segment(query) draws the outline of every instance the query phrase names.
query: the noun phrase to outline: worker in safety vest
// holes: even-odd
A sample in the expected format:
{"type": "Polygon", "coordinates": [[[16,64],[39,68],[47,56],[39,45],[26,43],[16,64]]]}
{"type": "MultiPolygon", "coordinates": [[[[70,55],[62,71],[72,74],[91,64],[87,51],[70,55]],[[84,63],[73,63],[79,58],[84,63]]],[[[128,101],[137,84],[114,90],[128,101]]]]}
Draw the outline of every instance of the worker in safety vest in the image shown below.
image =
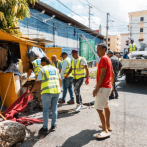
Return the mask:
{"type": "Polygon", "coordinates": [[[135,44],[133,39],[131,39],[131,43],[129,45],[129,49],[128,47],[129,52],[132,52],[137,50],[136,44],[135,44]]]}
{"type": "Polygon", "coordinates": [[[53,55],[51,58],[52,62],[52,66],[56,67],[59,71],[59,73],[61,73],[62,65],[62,61],[58,60],[56,55],[53,55]]]}
{"type": "MultiPolygon", "coordinates": [[[[29,70],[27,74],[27,76],[28,78],[31,74],[33,70],[35,74],[35,79],[36,81],[39,71],[39,70],[42,66],[41,65],[41,58],[40,60],[39,55],[35,54],[34,56],[34,52],[30,52],[32,53],[29,53],[30,60],[29,65],[29,70]],[[35,58],[32,58],[33,57],[35,58]]],[[[38,101],[41,102],[39,104],[42,109],[41,100],[41,96],[40,91],[41,87],[38,87],[37,90],[38,101]]]]}
{"type": "Polygon", "coordinates": [[[78,51],[77,49],[73,49],[71,53],[73,57],[73,59],[71,61],[71,66],[69,71],[65,77],[65,78],[69,77],[67,76],[70,75],[71,71],[73,76],[73,81],[74,89],[76,97],[77,106],[75,110],[76,112],[80,111],[80,110],[82,107],[82,98],[80,93],[80,89],[83,83],[85,76],[86,78],[85,84],[89,84],[89,71],[88,67],[87,62],[83,57],[79,57],[78,51]],[[86,69],[86,73],[85,75],[85,71],[86,69]]]}
{"type": "Polygon", "coordinates": [[[72,84],[73,82],[73,77],[71,72],[66,78],[64,78],[67,74],[71,66],[71,59],[67,56],[69,55],[65,52],[64,51],[61,55],[62,59],[63,57],[63,62],[62,66],[61,75],[63,90],[63,92],[62,99],[58,99],[60,100],[57,102],[61,103],[65,103],[66,99],[67,90],[69,90],[70,96],[70,100],[66,103],[70,104],[74,104],[74,96],[72,84]]]}
{"type": "Polygon", "coordinates": [[[41,60],[41,62],[42,68],[40,68],[38,76],[36,81],[33,87],[30,92],[24,97],[28,97],[31,93],[32,94],[35,89],[37,89],[41,84],[41,91],[43,107],[43,126],[40,130],[39,133],[42,134],[47,134],[49,133],[48,126],[49,113],[50,105],[51,105],[52,114],[51,131],[55,131],[56,127],[57,111],[57,105],[59,97],[60,90],[59,79],[59,74],[58,70],[54,67],[50,65],[51,63],[49,59],[50,58],[44,57],[41,60]]]}

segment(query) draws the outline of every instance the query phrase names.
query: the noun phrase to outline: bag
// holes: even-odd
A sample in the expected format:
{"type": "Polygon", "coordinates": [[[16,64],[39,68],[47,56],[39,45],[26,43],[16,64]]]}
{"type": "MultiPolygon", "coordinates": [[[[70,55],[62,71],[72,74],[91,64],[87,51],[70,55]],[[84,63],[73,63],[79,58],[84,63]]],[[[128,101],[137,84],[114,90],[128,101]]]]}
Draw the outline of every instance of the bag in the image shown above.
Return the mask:
{"type": "Polygon", "coordinates": [[[45,51],[44,53],[43,50],[40,48],[34,47],[32,46],[30,50],[27,54],[28,54],[31,62],[35,60],[35,57],[39,58],[46,57],[45,51]]]}

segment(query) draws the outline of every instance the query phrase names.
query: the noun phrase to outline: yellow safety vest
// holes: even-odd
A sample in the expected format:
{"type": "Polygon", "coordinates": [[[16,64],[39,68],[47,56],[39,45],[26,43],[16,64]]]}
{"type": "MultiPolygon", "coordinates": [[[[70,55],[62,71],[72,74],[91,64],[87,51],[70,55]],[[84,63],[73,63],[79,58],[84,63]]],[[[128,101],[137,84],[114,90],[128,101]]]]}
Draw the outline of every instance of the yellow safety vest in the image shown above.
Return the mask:
{"type": "Polygon", "coordinates": [[[42,71],[42,76],[41,91],[41,95],[47,93],[56,94],[60,93],[60,89],[59,78],[59,74],[56,68],[49,65],[47,65],[45,66],[41,68],[40,69],[41,73],[42,71]]]}
{"type": "Polygon", "coordinates": [[[134,44],[132,45],[131,43],[129,46],[129,52],[137,51],[136,50],[136,45],[134,44]]]}
{"type": "MultiPolygon", "coordinates": [[[[63,75],[64,78],[67,74],[71,66],[71,62],[70,62],[65,58],[63,61],[65,60],[67,63],[66,69],[64,74],[63,75]]],[[[73,77],[71,72],[68,76],[69,77],[73,77]]]]}
{"type": "Polygon", "coordinates": [[[74,60],[73,58],[72,61],[72,74],[74,79],[79,79],[85,77],[85,70],[84,66],[81,65],[82,60],[84,59],[80,57],[79,58],[76,65],[75,67],[74,60]]]}
{"type": "Polygon", "coordinates": [[[57,60],[57,67],[56,67],[54,62],[52,62],[52,66],[53,66],[58,69],[59,69],[60,62],[61,64],[62,62],[63,61],[57,60]]]}
{"type": "Polygon", "coordinates": [[[41,59],[37,59],[32,62],[33,65],[33,69],[36,76],[37,74],[38,76],[39,70],[42,66],[41,65],[41,59]]]}

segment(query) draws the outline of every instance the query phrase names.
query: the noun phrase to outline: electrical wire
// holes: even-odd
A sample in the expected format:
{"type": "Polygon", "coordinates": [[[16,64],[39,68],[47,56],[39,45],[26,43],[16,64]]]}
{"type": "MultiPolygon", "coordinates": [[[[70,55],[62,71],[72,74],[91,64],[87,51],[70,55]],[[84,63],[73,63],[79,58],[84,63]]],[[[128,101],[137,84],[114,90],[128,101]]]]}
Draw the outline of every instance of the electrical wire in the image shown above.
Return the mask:
{"type": "Polygon", "coordinates": [[[86,19],[80,15],[76,13],[72,10],[69,8],[59,0],[55,0],[58,2],[68,9],[75,14],[84,19],[86,19]]]}

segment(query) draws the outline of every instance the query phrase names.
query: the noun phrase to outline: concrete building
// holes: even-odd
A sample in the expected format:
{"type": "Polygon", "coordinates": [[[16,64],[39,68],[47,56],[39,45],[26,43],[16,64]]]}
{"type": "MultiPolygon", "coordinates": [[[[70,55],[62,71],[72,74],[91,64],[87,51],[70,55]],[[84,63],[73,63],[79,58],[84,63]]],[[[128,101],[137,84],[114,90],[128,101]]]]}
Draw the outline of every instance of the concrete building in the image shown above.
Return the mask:
{"type": "Polygon", "coordinates": [[[129,13],[129,39],[134,39],[134,43],[136,43],[136,46],[139,46],[141,42],[147,42],[147,22],[146,24],[147,20],[147,9],[146,11],[142,11],[134,12],[129,13]]]}
{"type": "MultiPolygon", "coordinates": [[[[121,52],[121,37],[117,35],[109,35],[108,38],[108,49],[118,53],[121,52]]],[[[106,43],[106,39],[104,39],[104,43],[106,43]]]]}
{"type": "Polygon", "coordinates": [[[36,5],[29,4],[30,11],[31,13],[31,17],[23,20],[19,22],[19,26],[22,33],[26,36],[34,38],[40,38],[45,36],[46,40],[50,40],[54,42],[53,44],[46,44],[46,47],[62,47],[62,52],[67,52],[71,58],[70,52],[71,54],[71,50],[77,48],[80,53],[81,47],[81,38],[83,42],[84,41],[81,35],[82,34],[84,34],[87,39],[94,42],[94,50],[96,45],[103,42],[103,40],[104,36],[85,26],[77,21],[66,15],[46,4],[42,2],[39,1],[34,4],[36,5]]]}
{"type": "Polygon", "coordinates": [[[121,38],[121,52],[124,53],[127,49],[128,51],[128,47],[129,37],[129,33],[122,33],[124,34],[120,34],[121,38]]]}

